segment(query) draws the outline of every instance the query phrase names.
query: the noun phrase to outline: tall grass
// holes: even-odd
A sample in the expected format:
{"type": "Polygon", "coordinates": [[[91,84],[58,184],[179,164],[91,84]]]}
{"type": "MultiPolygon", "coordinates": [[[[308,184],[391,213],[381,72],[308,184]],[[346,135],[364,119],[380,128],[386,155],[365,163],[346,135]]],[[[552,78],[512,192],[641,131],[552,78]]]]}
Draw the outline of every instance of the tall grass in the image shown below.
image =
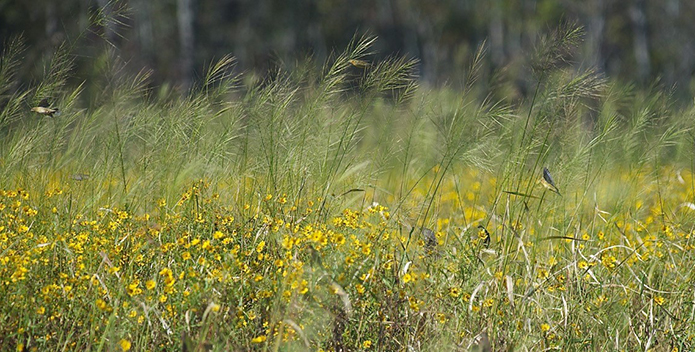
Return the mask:
{"type": "Polygon", "coordinates": [[[487,338],[495,350],[689,349],[693,347],[692,276],[688,268],[693,262],[693,107],[675,110],[669,96],[656,88],[644,91],[609,80],[593,69],[570,64],[582,30],[566,25],[539,41],[528,64],[533,93],[526,101],[495,101],[482,78],[485,49],[483,44],[472,58],[466,86],[462,89],[419,87],[416,75],[417,61],[398,57],[378,61],[370,50],[376,37],[356,37],[345,50],[331,57],[319,70],[311,60],[257,79],[236,73],[231,55],[210,63],[200,83],[184,96],[149,84],[149,72],[131,73],[112,47],[96,60],[102,71],[97,83],[74,85],[71,46],[60,46],[37,81],[24,86],[15,80],[22,56],[22,39],[11,41],[0,60],[0,214],[1,294],[9,299],[0,310],[2,345],[42,349],[133,349],[400,350],[483,349],[487,338]],[[46,97],[62,110],[60,116],[44,117],[29,110],[46,97]],[[545,190],[539,182],[543,168],[548,167],[562,195],[545,190]],[[92,90],[93,101],[82,101],[85,86],[92,90]]]}

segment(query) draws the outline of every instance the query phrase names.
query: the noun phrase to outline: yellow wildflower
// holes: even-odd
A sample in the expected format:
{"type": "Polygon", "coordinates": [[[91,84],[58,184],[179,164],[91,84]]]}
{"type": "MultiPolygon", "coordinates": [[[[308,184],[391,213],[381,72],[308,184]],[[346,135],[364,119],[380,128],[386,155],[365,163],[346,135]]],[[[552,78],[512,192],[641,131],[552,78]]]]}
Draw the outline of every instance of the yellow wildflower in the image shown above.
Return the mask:
{"type": "Polygon", "coordinates": [[[119,342],[119,344],[122,350],[123,351],[125,352],[130,350],[131,346],[131,342],[125,339],[121,339],[119,342]]]}

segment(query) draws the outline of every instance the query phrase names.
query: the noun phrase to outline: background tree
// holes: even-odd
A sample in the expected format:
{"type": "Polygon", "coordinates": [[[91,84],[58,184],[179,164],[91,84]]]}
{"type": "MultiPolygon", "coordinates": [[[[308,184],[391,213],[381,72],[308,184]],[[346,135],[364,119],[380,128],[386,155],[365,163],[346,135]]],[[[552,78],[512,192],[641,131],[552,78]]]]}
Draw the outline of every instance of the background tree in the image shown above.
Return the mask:
{"type": "MultiPolygon", "coordinates": [[[[550,30],[563,21],[576,21],[586,29],[585,43],[576,58],[579,64],[595,66],[609,77],[648,84],[655,79],[686,97],[690,96],[691,75],[695,69],[693,31],[694,2],[679,0],[631,0],[627,3],[615,0],[522,0],[464,1],[444,0],[431,3],[409,0],[298,0],[294,1],[272,0],[165,0],[155,1],[133,0],[112,1],[104,0],[26,1],[13,0],[0,2],[0,34],[5,40],[21,34],[28,45],[22,77],[24,81],[35,79],[42,71],[40,62],[65,40],[80,49],[76,64],[82,79],[90,79],[96,68],[85,66],[79,57],[97,57],[105,49],[103,38],[128,65],[127,69],[136,72],[144,67],[153,70],[153,83],[173,82],[184,91],[198,78],[206,64],[227,54],[236,56],[238,70],[264,72],[276,65],[291,67],[300,58],[308,54],[321,63],[334,49],[344,47],[355,33],[370,32],[380,37],[376,50],[379,55],[400,54],[420,59],[419,76],[429,84],[458,84],[471,53],[486,39],[489,47],[488,66],[505,68],[508,73],[524,79],[520,69],[528,49],[539,33],[550,30]],[[121,18],[116,21],[103,20],[98,27],[88,25],[94,16],[121,18]]],[[[525,88],[520,80],[517,89],[522,95],[525,88]]]]}

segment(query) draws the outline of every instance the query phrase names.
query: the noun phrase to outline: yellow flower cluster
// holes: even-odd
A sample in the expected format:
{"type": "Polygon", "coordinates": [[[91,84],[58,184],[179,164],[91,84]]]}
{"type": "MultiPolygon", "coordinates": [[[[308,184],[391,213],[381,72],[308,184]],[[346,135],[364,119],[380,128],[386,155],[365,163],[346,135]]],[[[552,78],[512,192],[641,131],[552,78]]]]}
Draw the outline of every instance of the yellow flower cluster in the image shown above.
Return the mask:
{"type": "MultiPolygon", "coordinates": [[[[562,342],[601,333],[594,322],[608,321],[630,307],[634,319],[652,314],[655,321],[666,320],[687,337],[695,333],[685,320],[682,265],[691,265],[695,248],[688,200],[694,193],[683,184],[662,184],[660,190],[643,189],[630,211],[577,203],[564,189],[565,198],[526,198],[511,194],[495,197],[497,181],[481,172],[462,173],[472,179],[463,190],[454,181],[443,180],[441,202],[427,210],[427,191],[414,186],[414,197],[392,208],[369,200],[364,207],[337,209],[332,199],[293,199],[291,195],[262,192],[236,207],[226,205],[204,180],[193,184],[170,204],[163,198],[154,199],[149,212],[107,205],[80,214],[70,209],[70,193],[56,184],[36,198],[24,189],[0,190],[0,295],[8,303],[1,306],[0,336],[11,336],[16,346],[36,344],[41,351],[66,346],[77,349],[109,343],[108,349],[168,349],[179,345],[171,336],[194,333],[202,345],[211,336],[239,342],[230,348],[244,350],[279,344],[324,349],[342,343],[355,350],[394,347],[397,342],[424,338],[428,334],[442,334],[464,346],[483,321],[490,336],[496,331],[512,331],[547,349],[573,349],[562,342]],[[118,334],[103,331],[118,326],[118,334]],[[69,337],[84,334],[78,342],[69,337]],[[58,325],[71,331],[55,331],[58,325]]],[[[659,331],[661,340],[672,335],[659,331]]]]}

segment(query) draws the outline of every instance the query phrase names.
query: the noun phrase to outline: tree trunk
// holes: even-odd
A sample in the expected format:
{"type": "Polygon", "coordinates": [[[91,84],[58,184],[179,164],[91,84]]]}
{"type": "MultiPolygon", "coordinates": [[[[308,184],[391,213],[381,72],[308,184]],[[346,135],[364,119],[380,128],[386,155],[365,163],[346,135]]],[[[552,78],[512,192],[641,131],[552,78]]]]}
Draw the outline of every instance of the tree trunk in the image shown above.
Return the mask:
{"type": "Polygon", "coordinates": [[[648,46],[647,23],[645,12],[645,5],[644,0],[635,0],[631,5],[629,9],[630,18],[632,23],[633,33],[633,48],[636,64],[637,65],[636,70],[638,81],[645,82],[650,73],[650,59],[648,46]]]}
{"type": "Polygon", "coordinates": [[[604,37],[606,0],[593,0],[588,2],[587,3],[586,12],[587,20],[586,51],[587,61],[591,66],[596,67],[599,72],[605,72],[605,61],[601,49],[603,36],[604,37]]]}
{"type": "Polygon", "coordinates": [[[135,25],[137,32],[139,47],[144,59],[148,65],[152,63],[155,50],[155,44],[152,23],[154,19],[152,17],[152,5],[150,0],[137,0],[130,2],[133,4],[135,25]]]}
{"type": "Polygon", "coordinates": [[[503,66],[505,61],[504,42],[504,27],[501,0],[496,0],[490,4],[491,8],[489,28],[490,48],[491,61],[495,67],[499,67],[503,66]]]}
{"type": "Polygon", "coordinates": [[[191,87],[193,77],[194,53],[194,21],[193,0],[178,0],[177,5],[177,11],[179,35],[180,57],[180,78],[182,91],[187,93],[191,87]]]}

